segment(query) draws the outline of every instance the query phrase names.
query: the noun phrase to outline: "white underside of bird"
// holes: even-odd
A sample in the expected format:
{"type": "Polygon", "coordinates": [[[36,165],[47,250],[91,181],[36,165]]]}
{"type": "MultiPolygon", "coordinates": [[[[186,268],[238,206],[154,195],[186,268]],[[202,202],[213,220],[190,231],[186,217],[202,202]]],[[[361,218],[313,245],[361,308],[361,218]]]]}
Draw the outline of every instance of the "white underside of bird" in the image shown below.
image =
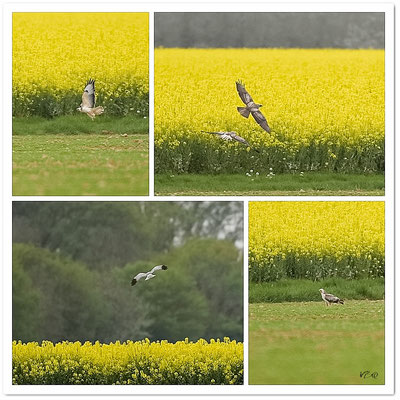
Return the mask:
{"type": "Polygon", "coordinates": [[[80,111],[86,113],[90,113],[93,109],[89,107],[85,106],[81,106],[79,110],[80,111]]]}
{"type": "Polygon", "coordinates": [[[229,135],[225,134],[221,134],[223,135],[220,135],[220,137],[222,140],[233,141],[233,138],[229,135]]]}

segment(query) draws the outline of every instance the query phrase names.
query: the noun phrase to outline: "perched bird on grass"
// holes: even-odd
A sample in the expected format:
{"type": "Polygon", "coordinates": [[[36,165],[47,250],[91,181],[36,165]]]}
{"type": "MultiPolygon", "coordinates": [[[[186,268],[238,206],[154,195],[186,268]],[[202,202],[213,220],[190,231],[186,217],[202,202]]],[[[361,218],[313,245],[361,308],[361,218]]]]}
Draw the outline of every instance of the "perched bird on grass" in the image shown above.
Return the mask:
{"type": "MultiPolygon", "coordinates": [[[[223,140],[229,141],[233,141],[233,140],[243,144],[248,147],[251,147],[249,143],[235,132],[234,131],[228,132],[220,131],[222,132],[214,132],[202,131],[202,132],[210,134],[217,135],[223,140]]],[[[253,148],[256,152],[259,152],[259,150],[253,148]]]]}
{"type": "Polygon", "coordinates": [[[95,80],[89,79],[84,89],[82,97],[82,101],[81,105],[76,109],[79,111],[85,113],[94,121],[95,116],[103,113],[105,109],[101,106],[95,107],[95,80]]]}
{"type": "Polygon", "coordinates": [[[241,99],[246,106],[247,107],[237,107],[238,112],[244,117],[248,118],[251,113],[256,122],[266,131],[270,134],[270,128],[268,124],[266,119],[259,109],[263,105],[255,103],[250,95],[245,88],[244,84],[239,80],[236,83],[236,88],[239,95],[241,99]]]}
{"type": "Polygon", "coordinates": [[[344,301],[334,295],[326,293],[324,289],[319,289],[320,292],[323,300],[324,300],[326,305],[329,306],[329,305],[334,303],[339,304],[344,304],[344,301]]]}
{"type": "Polygon", "coordinates": [[[165,265],[156,265],[151,271],[144,273],[139,273],[134,277],[133,278],[131,282],[131,286],[135,285],[139,280],[145,278],[146,281],[155,277],[154,273],[159,270],[166,270],[169,268],[165,265]]]}

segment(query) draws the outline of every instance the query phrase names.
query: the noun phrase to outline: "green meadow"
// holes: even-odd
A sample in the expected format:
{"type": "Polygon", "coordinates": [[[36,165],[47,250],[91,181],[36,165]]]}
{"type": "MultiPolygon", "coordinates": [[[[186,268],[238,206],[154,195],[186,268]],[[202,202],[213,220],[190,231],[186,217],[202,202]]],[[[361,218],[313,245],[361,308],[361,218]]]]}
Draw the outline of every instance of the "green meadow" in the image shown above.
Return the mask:
{"type": "Polygon", "coordinates": [[[50,120],[37,117],[13,119],[13,195],[19,196],[56,195],[111,195],[148,195],[148,120],[136,117],[115,118],[117,117],[97,118],[93,121],[84,115],[58,117],[50,120]]]}
{"type": "Polygon", "coordinates": [[[322,301],[316,302],[258,303],[249,305],[249,384],[261,385],[301,384],[316,385],[320,384],[327,385],[383,385],[385,381],[384,358],[384,301],[356,300],[345,301],[345,305],[336,305],[326,306],[322,301]]]}
{"type": "Polygon", "coordinates": [[[268,174],[258,175],[248,172],[248,174],[167,174],[163,173],[155,174],[155,195],[228,195],[280,196],[284,195],[309,196],[384,196],[385,178],[384,174],[354,174],[317,172],[268,174]]]}
{"type": "Polygon", "coordinates": [[[383,300],[385,291],[384,282],[384,278],[368,279],[352,279],[352,280],[336,277],[332,277],[319,281],[315,281],[308,279],[282,279],[278,281],[257,283],[249,282],[249,303],[265,303],[270,302],[274,303],[281,302],[299,302],[322,301],[319,289],[323,288],[330,293],[340,294],[340,297],[346,300],[383,300]]]}

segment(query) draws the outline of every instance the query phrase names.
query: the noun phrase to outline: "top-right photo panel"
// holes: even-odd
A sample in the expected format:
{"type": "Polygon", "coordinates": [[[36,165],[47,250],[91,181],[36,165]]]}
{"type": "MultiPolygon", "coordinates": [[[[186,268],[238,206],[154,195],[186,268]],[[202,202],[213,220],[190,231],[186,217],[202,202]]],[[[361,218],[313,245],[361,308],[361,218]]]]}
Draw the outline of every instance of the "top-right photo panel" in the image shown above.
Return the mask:
{"type": "Polygon", "coordinates": [[[215,195],[244,196],[313,196],[377,196],[385,194],[385,13],[312,12],[256,13],[249,12],[185,13],[155,13],[154,140],[155,194],[165,196],[211,196],[215,195]]]}

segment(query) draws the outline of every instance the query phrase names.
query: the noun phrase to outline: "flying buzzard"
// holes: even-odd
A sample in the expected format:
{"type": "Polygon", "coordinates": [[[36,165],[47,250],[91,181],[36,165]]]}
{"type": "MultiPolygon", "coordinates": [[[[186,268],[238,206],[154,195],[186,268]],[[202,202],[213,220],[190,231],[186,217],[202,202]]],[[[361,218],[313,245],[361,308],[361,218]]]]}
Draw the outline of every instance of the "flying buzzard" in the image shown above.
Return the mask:
{"type": "Polygon", "coordinates": [[[236,88],[241,99],[246,106],[247,107],[237,107],[238,112],[244,117],[248,118],[251,113],[256,122],[266,131],[270,134],[270,128],[268,124],[266,119],[259,109],[263,105],[255,103],[250,95],[246,90],[244,85],[239,79],[236,83],[236,88]]]}
{"type": "Polygon", "coordinates": [[[159,270],[166,270],[169,268],[165,265],[157,265],[159,266],[155,266],[151,271],[144,273],[139,273],[132,279],[131,284],[132,286],[136,284],[140,279],[145,278],[146,281],[155,277],[154,272],[158,271],[159,270]]]}
{"type": "Polygon", "coordinates": [[[95,80],[89,79],[84,89],[82,97],[82,101],[81,105],[76,109],[79,111],[85,113],[93,120],[96,115],[100,115],[104,112],[104,108],[101,106],[95,107],[95,80]]]}
{"type": "Polygon", "coordinates": [[[322,298],[327,306],[333,303],[337,303],[344,304],[344,301],[334,295],[326,293],[324,289],[319,289],[319,290],[321,294],[322,298]]]}
{"type": "MultiPolygon", "coordinates": [[[[211,132],[203,131],[201,132],[218,135],[222,140],[231,141],[233,140],[243,144],[248,147],[251,147],[249,143],[243,138],[241,136],[237,135],[237,133],[233,131],[229,132],[211,132]]],[[[255,151],[259,152],[259,150],[253,148],[255,151]]]]}

